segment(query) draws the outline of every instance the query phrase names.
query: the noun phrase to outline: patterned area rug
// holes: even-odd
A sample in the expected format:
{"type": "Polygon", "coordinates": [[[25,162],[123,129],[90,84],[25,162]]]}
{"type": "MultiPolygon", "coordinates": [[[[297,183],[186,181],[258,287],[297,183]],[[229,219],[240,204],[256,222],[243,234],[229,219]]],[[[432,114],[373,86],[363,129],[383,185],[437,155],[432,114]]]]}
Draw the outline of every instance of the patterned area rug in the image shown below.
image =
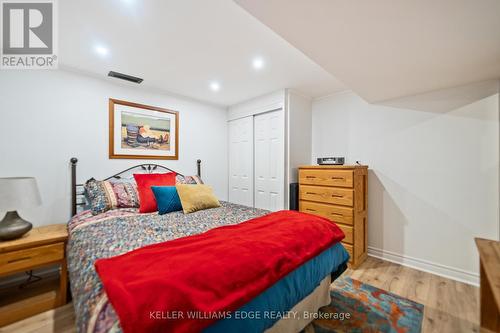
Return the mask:
{"type": "Polygon", "coordinates": [[[304,329],[301,333],[363,333],[367,332],[402,333],[419,333],[421,329],[424,306],[410,300],[347,277],[341,277],[334,282],[331,294],[332,300],[331,304],[320,309],[319,318],[315,320],[304,329]]]}

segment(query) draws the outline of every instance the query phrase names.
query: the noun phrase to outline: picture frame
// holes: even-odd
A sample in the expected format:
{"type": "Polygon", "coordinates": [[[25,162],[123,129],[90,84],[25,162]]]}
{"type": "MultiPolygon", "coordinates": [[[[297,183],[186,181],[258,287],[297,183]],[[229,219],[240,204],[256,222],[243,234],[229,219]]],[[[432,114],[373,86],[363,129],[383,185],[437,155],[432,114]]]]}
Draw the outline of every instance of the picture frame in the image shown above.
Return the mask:
{"type": "Polygon", "coordinates": [[[179,112],[163,108],[109,98],[109,159],[153,159],[178,160],[179,156],[178,148],[179,144],[179,112]]]}

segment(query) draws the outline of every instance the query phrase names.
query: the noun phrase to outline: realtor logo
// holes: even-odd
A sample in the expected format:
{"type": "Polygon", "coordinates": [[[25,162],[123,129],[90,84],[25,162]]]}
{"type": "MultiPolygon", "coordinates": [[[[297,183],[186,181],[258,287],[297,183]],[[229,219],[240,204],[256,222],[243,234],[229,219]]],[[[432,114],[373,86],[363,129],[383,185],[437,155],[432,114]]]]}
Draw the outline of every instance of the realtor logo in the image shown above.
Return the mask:
{"type": "Polygon", "coordinates": [[[16,0],[1,0],[2,36],[1,69],[53,69],[57,68],[56,43],[55,25],[56,19],[55,0],[33,1],[28,2],[16,0]]]}

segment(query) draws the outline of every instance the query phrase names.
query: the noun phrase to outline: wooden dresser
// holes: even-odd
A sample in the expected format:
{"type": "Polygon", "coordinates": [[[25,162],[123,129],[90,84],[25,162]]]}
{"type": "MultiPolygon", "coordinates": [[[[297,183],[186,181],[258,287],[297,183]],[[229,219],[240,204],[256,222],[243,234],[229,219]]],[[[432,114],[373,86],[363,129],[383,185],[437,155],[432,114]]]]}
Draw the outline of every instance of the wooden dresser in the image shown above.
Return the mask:
{"type": "Polygon", "coordinates": [[[359,165],[344,165],[340,166],[300,166],[299,171],[299,211],[325,217],[334,222],[343,230],[346,236],[342,242],[351,257],[349,264],[351,268],[356,268],[366,259],[367,253],[367,201],[368,167],[359,165]]]}

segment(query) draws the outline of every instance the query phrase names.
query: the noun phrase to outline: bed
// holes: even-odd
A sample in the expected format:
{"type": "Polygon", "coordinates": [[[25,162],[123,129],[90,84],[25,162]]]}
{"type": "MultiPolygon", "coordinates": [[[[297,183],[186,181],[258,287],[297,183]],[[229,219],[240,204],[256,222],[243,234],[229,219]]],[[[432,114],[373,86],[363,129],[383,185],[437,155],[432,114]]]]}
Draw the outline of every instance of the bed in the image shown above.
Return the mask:
{"type": "MultiPolygon", "coordinates": [[[[226,202],[221,202],[221,207],[204,210],[189,214],[174,212],[162,216],[156,213],[139,214],[137,209],[131,208],[111,210],[94,216],[85,207],[85,199],[80,185],[76,183],[76,159],[72,159],[72,210],[75,216],[68,222],[69,238],[67,252],[68,269],[72,296],[75,310],[77,330],[81,332],[121,332],[119,319],[108,299],[94,265],[97,259],[113,257],[149,245],[201,233],[220,226],[239,224],[250,219],[266,215],[269,211],[247,207],[226,202]]],[[[299,314],[316,312],[319,307],[329,304],[329,284],[346,269],[348,254],[339,242],[305,263],[270,287],[241,308],[241,313],[271,312],[278,315],[243,318],[224,318],[207,327],[203,332],[298,332],[306,326],[310,319],[299,314]],[[285,312],[290,310],[295,315],[283,316],[285,312]]],[[[118,178],[132,172],[157,172],[162,169],[172,171],[164,166],[148,164],[131,168],[112,176],[118,178]]],[[[201,176],[201,161],[197,161],[198,176],[201,176]]]]}

